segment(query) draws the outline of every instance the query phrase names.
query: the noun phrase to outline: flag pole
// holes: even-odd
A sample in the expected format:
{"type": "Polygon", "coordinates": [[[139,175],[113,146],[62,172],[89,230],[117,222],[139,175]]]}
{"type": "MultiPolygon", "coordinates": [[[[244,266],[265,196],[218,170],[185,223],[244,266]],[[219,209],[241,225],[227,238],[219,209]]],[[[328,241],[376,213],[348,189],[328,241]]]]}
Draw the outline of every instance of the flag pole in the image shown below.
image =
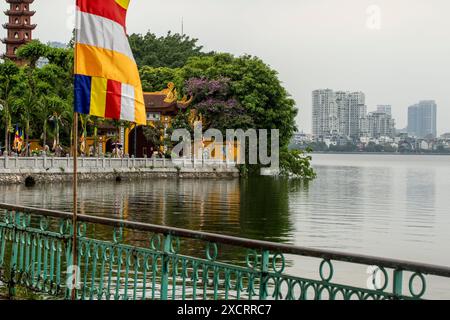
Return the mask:
{"type": "Polygon", "coordinates": [[[71,296],[72,300],[76,300],[76,289],[78,274],[78,264],[77,257],[78,259],[77,251],[78,253],[77,242],[77,217],[78,207],[77,190],[78,174],[77,169],[78,151],[78,113],[74,111],[73,133],[74,137],[73,150],[73,223],[72,221],[73,228],[72,251],[73,280],[72,285],[72,289],[71,296]]]}
{"type": "MultiPolygon", "coordinates": [[[[76,288],[78,284],[78,256],[77,235],[78,229],[77,225],[78,199],[77,195],[78,179],[78,121],[78,113],[76,110],[76,99],[74,95],[74,106],[73,129],[73,167],[73,219],[72,223],[73,227],[72,250],[72,269],[73,267],[72,276],[73,279],[72,284],[71,300],[76,300],[77,296],[76,288]]],[[[76,20],[74,32],[75,34],[74,59],[73,68],[74,66],[73,74],[74,86],[75,84],[75,75],[77,71],[77,48],[78,36],[79,20],[78,9],[76,12],[76,20]]]]}

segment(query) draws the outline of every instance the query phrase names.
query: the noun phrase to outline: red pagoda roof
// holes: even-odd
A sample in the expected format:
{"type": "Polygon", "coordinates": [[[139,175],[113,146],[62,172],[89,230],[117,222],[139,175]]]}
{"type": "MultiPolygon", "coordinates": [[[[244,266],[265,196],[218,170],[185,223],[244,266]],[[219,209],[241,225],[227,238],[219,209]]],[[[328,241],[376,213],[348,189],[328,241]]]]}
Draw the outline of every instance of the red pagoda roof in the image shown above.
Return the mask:
{"type": "Polygon", "coordinates": [[[27,29],[31,30],[35,29],[37,25],[35,24],[23,24],[25,23],[17,24],[6,23],[2,26],[6,29],[27,29]]]}
{"type": "Polygon", "coordinates": [[[18,4],[24,3],[29,4],[33,3],[35,1],[33,0],[6,0],[7,3],[18,4]]]}
{"type": "Polygon", "coordinates": [[[8,10],[4,11],[4,14],[8,16],[33,16],[36,12],[37,11],[23,10],[8,10]]]}
{"type": "Polygon", "coordinates": [[[8,38],[4,38],[0,41],[5,44],[24,44],[28,42],[28,40],[24,39],[18,39],[12,38],[14,39],[8,38]]]}

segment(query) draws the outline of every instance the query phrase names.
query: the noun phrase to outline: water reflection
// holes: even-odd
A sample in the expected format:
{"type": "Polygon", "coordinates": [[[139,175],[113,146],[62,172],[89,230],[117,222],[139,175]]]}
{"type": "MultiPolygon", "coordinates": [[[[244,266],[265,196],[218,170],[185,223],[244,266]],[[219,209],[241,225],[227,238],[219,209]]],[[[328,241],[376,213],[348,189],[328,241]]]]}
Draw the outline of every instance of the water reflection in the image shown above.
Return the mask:
{"type": "MultiPolygon", "coordinates": [[[[89,214],[137,221],[293,244],[309,247],[343,251],[449,265],[450,223],[448,191],[450,187],[450,157],[422,157],[343,155],[314,155],[314,163],[319,177],[310,183],[265,177],[245,180],[191,180],[161,179],[125,182],[119,184],[98,182],[80,184],[80,213],[89,214]]],[[[0,201],[70,211],[72,206],[72,188],[71,183],[39,186],[29,190],[22,186],[0,186],[0,201]]]]}

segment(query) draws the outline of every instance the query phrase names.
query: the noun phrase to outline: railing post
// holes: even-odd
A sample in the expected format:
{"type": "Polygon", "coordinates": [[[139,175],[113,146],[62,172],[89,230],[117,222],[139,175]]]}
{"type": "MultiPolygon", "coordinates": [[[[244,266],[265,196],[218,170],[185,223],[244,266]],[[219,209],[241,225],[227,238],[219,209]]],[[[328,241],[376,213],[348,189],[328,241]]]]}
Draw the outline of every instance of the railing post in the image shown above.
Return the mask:
{"type": "Polygon", "coordinates": [[[401,270],[394,270],[393,279],[393,293],[395,297],[395,299],[400,299],[401,295],[402,295],[403,277],[403,271],[401,270]]]}
{"type": "Polygon", "coordinates": [[[269,262],[270,252],[266,250],[265,249],[262,253],[261,260],[261,269],[260,286],[259,299],[262,300],[266,300],[267,298],[267,288],[268,280],[269,262]]]}
{"type": "Polygon", "coordinates": [[[167,234],[164,240],[164,245],[162,259],[162,265],[161,286],[160,290],[161,290],[160,296],[161,294],[161,300],[167,300],[168,298],[168,289],[169,267],[169,260],[170,258],[169,253],[171,252],[171,248],[172,238],[170,234],[167,234]]]}

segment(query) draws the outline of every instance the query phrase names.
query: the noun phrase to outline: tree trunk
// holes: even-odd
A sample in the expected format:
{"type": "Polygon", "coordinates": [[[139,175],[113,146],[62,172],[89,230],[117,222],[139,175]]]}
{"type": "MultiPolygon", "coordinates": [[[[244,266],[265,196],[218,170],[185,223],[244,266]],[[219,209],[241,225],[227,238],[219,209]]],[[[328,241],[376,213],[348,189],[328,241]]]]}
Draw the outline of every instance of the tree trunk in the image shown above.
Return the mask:
{"type": "Polygon", "coordinates": [[[5,104],[4,108],[5,112],[5,153],[9,155],[9,146],[8,148],[9,142],[9,122],[8,107],[6,101],[5,104]]]}
{"type": "Polygon", "coordinates": [[[43,148],[45,149],[47,137],[47,131],[46,128],[47,130],[46,126],[47,127],[46,123],[47,125],[47,120],[44,120],[43,133],[43,148]]]}
{"type": "Polygon", "coordinates": [[[56,148],[59,144],[59,123],[57,119],[56,122],[56,146],[54,146],[54,149],[56,149],[56,148]]]}
{"type": "Polygon", "coordinates": [[[25,136],[25,142],[26,146],[25,151],[25,156],[28,157],[29,157],[30,153],[29,146],[29,133],[30,125],[28,120],[26,121],[25,136]]]}

